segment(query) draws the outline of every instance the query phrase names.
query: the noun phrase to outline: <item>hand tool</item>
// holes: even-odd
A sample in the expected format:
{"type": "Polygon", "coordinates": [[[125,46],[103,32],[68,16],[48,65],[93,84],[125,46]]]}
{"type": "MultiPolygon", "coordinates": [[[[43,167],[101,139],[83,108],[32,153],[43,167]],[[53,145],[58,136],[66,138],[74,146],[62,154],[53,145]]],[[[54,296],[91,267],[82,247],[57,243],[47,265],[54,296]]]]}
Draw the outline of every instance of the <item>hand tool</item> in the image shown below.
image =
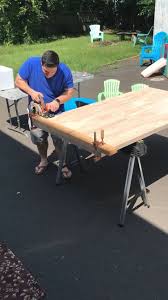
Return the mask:
{"type": "Polygon", "coordinates": [[[36,103],[38,102],[32,101],[31,102],[29,106],[29,111],[30,115],[32,114],[36,114],[46,118],[50,118],[55,116],[54,112],[53,112],[49,110],[48,112],[44,103],[45,102],[36,103]]]}

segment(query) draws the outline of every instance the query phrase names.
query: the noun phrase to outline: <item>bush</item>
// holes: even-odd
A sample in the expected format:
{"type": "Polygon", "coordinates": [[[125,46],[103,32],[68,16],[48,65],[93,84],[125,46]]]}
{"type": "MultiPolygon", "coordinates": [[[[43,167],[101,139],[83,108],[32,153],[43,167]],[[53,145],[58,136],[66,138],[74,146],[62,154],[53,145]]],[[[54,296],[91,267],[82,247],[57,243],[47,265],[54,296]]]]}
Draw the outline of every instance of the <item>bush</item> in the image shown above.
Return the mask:
{"type": "Polygon", "coordinates": [[[46,15],[42,8],[44,1],[36,0],[2,0],[0,3],[0,43],[8,43],[6,44],[14,43],[31,42],[37,40],[39,36],[40,30],[40,26],[46,15]]]}

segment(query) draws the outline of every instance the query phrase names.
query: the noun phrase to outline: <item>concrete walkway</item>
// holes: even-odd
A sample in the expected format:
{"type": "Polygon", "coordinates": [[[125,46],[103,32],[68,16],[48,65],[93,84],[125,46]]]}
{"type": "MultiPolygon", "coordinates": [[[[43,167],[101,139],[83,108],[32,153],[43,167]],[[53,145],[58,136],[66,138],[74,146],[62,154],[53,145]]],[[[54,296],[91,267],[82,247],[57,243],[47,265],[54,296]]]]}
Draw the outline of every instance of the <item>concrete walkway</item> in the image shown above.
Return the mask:
{"type": "MultiPolygon", "coordinates": [[[[87,174],[81,175],[77,166],[73,171],[73,177],[72,182],[61,186],[55,186],[55,166],[51,165],[46,174],[38,177],[34,175],[33,169],[38,160],[36,149],[25,136],[8,129],[6,104],[1,100],[0,121],[0,195],[1,202],[0,217],[0,240],[5,241],[12,250],[32,273],[46,291],[50,300],[164,300],[168,299],[167,281],[168,271],[168,203],[167,199],[168,191],[168,179],[167,175],[168,165],[168,130],[152,136],[146,140],[148,147],[148,153],[142,160],[146,183],[150,190],[149,199],[152,206],[148,209],[142,206],[126,217],[126,226],[123,228],[117,227],[128,159],[122,154],[118,154],[110,158],[106,158],[95,165],[91,165],[87,174]]],[[[94,79],[83,83],[81,87],[81,95],[93,98],[102,90],[104,79],[115,78],[121,80],[121,91],[128,92],[132,83],[143,82],[151,86],[168,90],[168,79],[161,76],[153,77],[146,80],[141,77],[137,58],[129,60],[124,60],[115,65],[106,67],[96,74],[94,79]]],[[[20,112],[26,113],[26,101],[21,101],[19,105],[20,112]]],[[[131,192],[135,193],[136,183],[131,192]]],[[[53,148],[50,144],[50,154],[53,148]]]]}

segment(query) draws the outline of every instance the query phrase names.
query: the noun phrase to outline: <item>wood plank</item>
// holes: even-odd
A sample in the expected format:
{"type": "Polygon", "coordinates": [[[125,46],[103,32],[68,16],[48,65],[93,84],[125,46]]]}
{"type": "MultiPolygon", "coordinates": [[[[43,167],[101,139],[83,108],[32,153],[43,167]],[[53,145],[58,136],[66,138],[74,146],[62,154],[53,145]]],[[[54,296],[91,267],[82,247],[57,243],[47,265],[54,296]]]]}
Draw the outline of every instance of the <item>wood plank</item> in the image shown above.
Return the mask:
{"type": "Polygon", "coordinates": [[[100,130],[104,128],[105,136],[104,141],[106,145],[100,150],[107,155],[112,155],[118,150],[132,143],[144,138],[165,128],[168,126],[168,91],[152,88],[146,88],[138,92],[131,92],[96,103],[63,113],[51,119],[45,119],[45,121],[38,117],[37,116],[35,122],[40,128],[42,125],[45,130],[57,133],[62,134],[71,140],[75,140],[75,144],[78,144],[77,140],[79,140],[79,144],[84,148],[87,143],[87,149],[93,150],[93,139],[94,131],[97,132],[98,139],[100,139],[100,130]]]}
{"type": "Polygon", "coordinates": [[[92,153],[96,153],[98,151],[105,154],[110,156],[116,153],[117,151],[112,145],[105,143],[101,143],[97,145],[94,144],[94,133],[92,137],[89,137],[89,135],[82,133],[76,130],[73,130],[69,128],[59,124],[56,122],[52,122],[53,119],[50,119],[46,118],[36,115],[33,119],[34,124],[38,126],[42,129],[53,134],[57,134],[59,136],[63,138],[65,138],[70,142],[78,146],[87,150],[92,153]]]}

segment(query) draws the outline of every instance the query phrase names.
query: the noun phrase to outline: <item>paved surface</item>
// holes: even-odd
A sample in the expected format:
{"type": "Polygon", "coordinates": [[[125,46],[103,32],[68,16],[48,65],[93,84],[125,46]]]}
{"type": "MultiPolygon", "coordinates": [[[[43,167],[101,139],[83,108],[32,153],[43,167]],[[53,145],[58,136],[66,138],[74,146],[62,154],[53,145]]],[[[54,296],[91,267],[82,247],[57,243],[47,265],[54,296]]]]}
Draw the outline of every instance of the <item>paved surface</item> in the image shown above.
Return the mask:
{"type": "MultiPolygon", "coordinates": [[[[6,104],[1,100],[0,121],[0,195],[1,202],[0,217],[0,239],[6,241],[9,246],[38,280],[42,287],[46,289],[49,300],[121,300],[125,299],[134,300],[168,300],[167,278],[168,274],[168,204],[167,200],[168,188],[168,179],[167,175],[168,165],[168,147],[167,130],[147,139],[148,153],[142,160],[146,182],[150,190],[149,198],[152,206],[148,209],[142,206],[126,217],[126,226],[122,229],[117,226],[128,158],[121,154],[103,160],[95,165],[91,165],[87,174],[81,175],[77,167],[74,168],[72,182],[59,187],[55,186],[55,166],[51,165],[46,174],[38,177],[33,174],[33,168],[38,160],[36,150],[27,137],[8,129],[6,104]]],[[[95,75],[94,79],[81,84],[81,95],[94,98],[102,88],[104,80],[110,78],[121,79],[121,91],[125,92],[130,90],[130,86],[134,83],[143,82],[157,88],[168,89],[168,79],[159,76],[146,80],[141,77],[137,59],[123,61],[111,67],[107,67],[95,75]]],[[[24,114],[26,110],[26,100],[19,103],[19,110],[24,114]]],[[[49,154],[53,151],[52,145],[50,145],[49,154]]],[[[136,184],[131,192],[135,192],[136,184]]]]}

